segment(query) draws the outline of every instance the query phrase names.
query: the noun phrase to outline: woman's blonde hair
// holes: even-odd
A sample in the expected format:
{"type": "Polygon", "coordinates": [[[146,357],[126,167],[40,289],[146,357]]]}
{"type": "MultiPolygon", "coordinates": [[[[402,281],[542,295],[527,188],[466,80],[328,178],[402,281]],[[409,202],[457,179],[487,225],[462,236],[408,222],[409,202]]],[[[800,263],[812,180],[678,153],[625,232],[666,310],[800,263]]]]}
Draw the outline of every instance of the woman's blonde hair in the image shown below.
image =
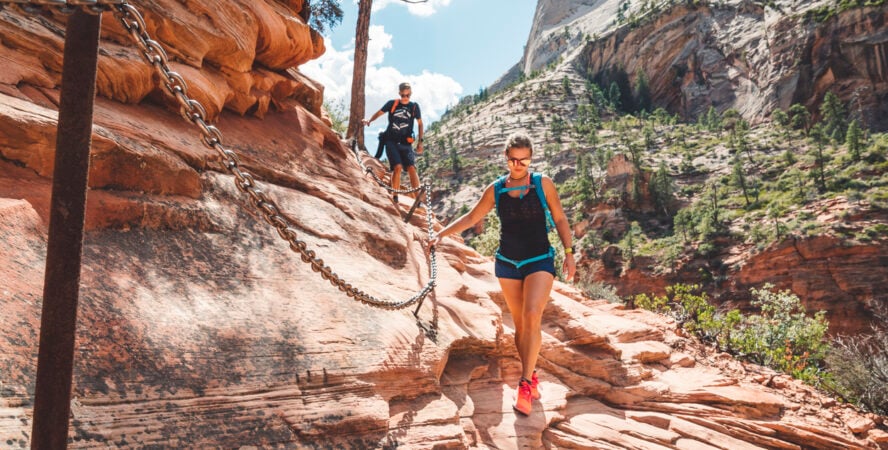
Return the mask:
{"type": "Polygon", "coordinates": [[[533,147],[532,142],[530,138],[527,134],[522,132],[512,134],[507,138],[504,150],[506,154],[512,148],[528,148],[533,154],[533,147]]]}

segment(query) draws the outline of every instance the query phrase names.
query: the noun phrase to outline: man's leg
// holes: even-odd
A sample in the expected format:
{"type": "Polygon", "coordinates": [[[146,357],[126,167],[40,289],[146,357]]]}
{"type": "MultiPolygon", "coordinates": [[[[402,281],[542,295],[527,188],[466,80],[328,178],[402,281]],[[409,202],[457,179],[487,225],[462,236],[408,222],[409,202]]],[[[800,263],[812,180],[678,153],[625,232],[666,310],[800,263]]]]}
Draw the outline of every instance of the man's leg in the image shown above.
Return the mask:
{"type": "Polygon", "coordinates": [[[393,169],[391,180],[391,186],[393,189],[400,190],[400,179],[403,168],[401,164],[396,164],[393,169]]]}
{"type": "MultiPolygon", "coordinates": [[[[414,189],[420,185],[420,181],[415,166],[411,166],[407,167],[407,171],[410,179],[411,185],[414,189]]],[[[415,197],[419,193],[415,193],[410,195],[415,198],[415,197]]]]}
{"type": "MultiPolygon", "coordinates": [[[[415,153],[411,145],[407,144],[402,146],[400,156],[402,162],[408,173],[411,184],[411,188],[417,188],[419,185],[419,178],[415,166],[415,153]]],[[[408,194],[412,198],[416,198],[417,193],[408,194]]]]}
{"type": "MultiPolygon", "coordinates": [[[[402,160],[398,145],[395,141],[387,141],[386,144],[385,149],[390,165],[392,171],[391,180],[391,187],[396,190],[400,190],[400,177],[403,169],[402,160]]],[[[398,199],[398,193],[393,194],[393,198],[397,203],[398,199]]]]}

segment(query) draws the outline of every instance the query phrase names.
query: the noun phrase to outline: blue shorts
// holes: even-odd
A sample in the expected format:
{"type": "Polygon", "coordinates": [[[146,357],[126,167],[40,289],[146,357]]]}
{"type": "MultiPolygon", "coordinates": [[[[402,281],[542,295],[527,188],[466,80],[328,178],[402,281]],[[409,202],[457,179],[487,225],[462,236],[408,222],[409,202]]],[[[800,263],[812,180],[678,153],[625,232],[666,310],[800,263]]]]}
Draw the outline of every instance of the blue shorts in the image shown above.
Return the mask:
{"type": "Polygon", "coordinates": [[[415,154],[411,144],[404,143],[400,143],[391,140],[386,142],[385,146],[387,158],[390,164],[390,168],[394,169],[396,165],[400,165],[404,168],[410,167],[415,165],[415,154]]]}
{"type": "Polygon", "coordinates": [[[513,264],[497,259],[495,261],[495,276],[498,278],[515,279],[522,280],[533,273],[543,271],[551,273],[554,277],[556,274],[553,256],[544,259],[526,264],[517,269],[513,264]]]}

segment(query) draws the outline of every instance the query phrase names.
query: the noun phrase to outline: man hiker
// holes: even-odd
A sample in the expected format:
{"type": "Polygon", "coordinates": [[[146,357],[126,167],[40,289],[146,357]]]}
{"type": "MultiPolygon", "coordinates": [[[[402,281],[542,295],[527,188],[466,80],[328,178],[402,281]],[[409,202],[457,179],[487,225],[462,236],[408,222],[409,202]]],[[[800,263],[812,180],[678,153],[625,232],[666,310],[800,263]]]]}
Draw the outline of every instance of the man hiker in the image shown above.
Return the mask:
{"type": "MultiPolygon", "coordinates": [[[[410,84],[405,82],[399,85],[399,98],[387,102],[369,119],[365,119],[361,122],[366,126],[383,114],[388,113],[388,125],[384,133],[385,150],[392,171],[391,184],[392,189],[399,190],[401,173],[406,167],[413,188],[418,187],[420,182],[415,166],[415,155],[423,153],[423,126],[419,104],[409,101],[412,93],[410,84]],[[418,135],[414,136],[414,119],[418,125],[418,135]],[[412,146],[415,140],[417,144],[415,154],[412,146]]],[[[396,193],[392,198],[397,204],[398,198],[396,193]]]]}

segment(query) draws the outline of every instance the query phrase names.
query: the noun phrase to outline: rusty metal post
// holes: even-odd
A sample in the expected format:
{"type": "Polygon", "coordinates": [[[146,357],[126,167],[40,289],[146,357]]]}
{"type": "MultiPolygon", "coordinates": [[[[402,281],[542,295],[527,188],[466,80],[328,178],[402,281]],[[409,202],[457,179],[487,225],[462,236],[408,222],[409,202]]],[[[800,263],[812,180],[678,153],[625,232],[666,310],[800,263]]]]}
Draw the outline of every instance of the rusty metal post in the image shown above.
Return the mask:
{"type": "Polygon", "coordinates": [[[67,23],[53,180],[38,357],[33,424],[31,438],[31,449],[64,449],[67,445],[77,312],[87,185],[96,81],[98,47],[101,17],[78,10],[71,15],[67,23]]]}
{"type": "MultiPolygon", "coordinates": [[[[425,191],[425,186],[418,191],[417,192],[416,197],[414,202],[412,206],[409,210],[404,220],[405,223],[409,223],[409,221],[415,211],[421,202],[422,196],[425,191]]],[[[425,206],[428,207],[428,205],[425,206]]]]}

